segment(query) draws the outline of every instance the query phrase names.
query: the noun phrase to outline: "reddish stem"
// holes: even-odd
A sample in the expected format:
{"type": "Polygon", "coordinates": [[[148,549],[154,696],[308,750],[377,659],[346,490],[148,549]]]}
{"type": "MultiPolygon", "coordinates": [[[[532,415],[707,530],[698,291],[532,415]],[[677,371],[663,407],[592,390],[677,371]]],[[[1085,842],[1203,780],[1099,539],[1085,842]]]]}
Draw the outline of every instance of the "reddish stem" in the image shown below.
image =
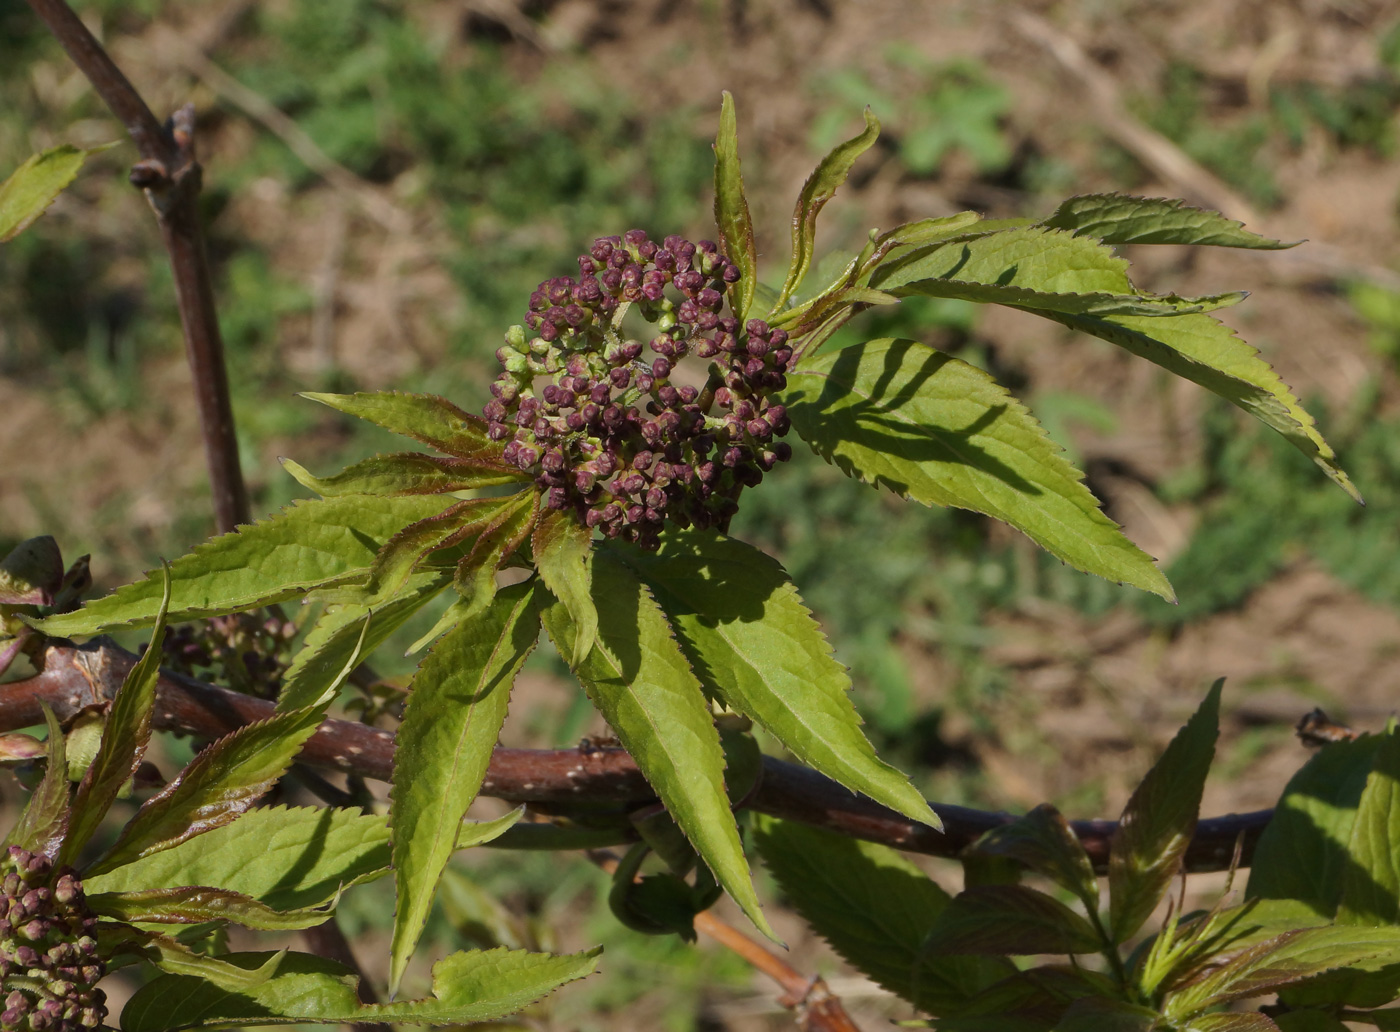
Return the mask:
{"type": "MultiPolygon", "coordinates": [[[[917,824],[807,768],[766,756],[761,783],[744,805],[757,811],[917,853],[955,858],[986,831],[1015,819],[1012,815],[943,804],[933,806],[945,824],[942,832],[917,824]]],[[[629,808],[656,798],[631,757],[619,749],[532,750],[496,748],[481,793],[514,802],[538,804],[551,809],[607,803],[629,808]]],[[[65,723],[85,707],[103,705],[111,698],[137,658],[101,638],[81,647],[52,643],[43,654],[43,672],[28,679],[0,686],[0,733],[42,724],[41,700],[65,723]]],[[[273,703],[162,671],[154,722],[157,728],[215,738],[273,714],[273,703]]],[[[346,720],[327,720],[305,746],[297,762],[380,780],[392,778],[394,734],[346,720]]],[[[1269,810],[1200,820],[1185,859],[1187,871],[1228,870],[1238,841],[1242,842],[1241,866],[1248,866],[1256,842],[1273,813],[1269,810]]],[[[1115,821],[1092,820],[1071,822],[1098,872],[1105,872],[1115,821]]]]}
{"type": "Polygon", "coordinates": [[[227,532],[250,520],[249,501],[240,466],[224,355],[198,206],[203,171],[194,156],[194,113],[191,104],[184,107],[162,126],[127,78],[64,0],[28,0],[30,5],[131,136],[143,158],[131,171],[131,182],[143,190],[156,215],[173,273],[187,356],[193,377],[218,531],[227,532]]]}

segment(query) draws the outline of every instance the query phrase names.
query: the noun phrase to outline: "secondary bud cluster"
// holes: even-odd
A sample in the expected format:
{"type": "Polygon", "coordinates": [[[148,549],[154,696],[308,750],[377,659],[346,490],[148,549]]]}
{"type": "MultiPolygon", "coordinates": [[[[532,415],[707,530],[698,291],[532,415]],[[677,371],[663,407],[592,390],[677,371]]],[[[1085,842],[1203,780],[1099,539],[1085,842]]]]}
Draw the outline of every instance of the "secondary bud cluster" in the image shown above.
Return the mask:
{"type": "Polygon", "coordinates": [[[86,906],[81,883],[70,867],[54,871],[48,859],[12,845],[0,860],[4,891],[0,899],[0,982],[5,992],[0,1028],[4,1032],[76,1032],[101,1026],[107,1014],[105,993],[94,986],[107,973],[94,937],[97,920],[86,906]]]}
{"type": "Polygon", "coordinates": [[[783,387],[792,352],[785,332],[756,319],[743,326],[722,312],[724,291],[741,273],[709,240],[695,243],[670,235],[659,245],[638,229],[621,236],[601,238],[579,260],[580,276],[549,279],[532,295],[524,326],[512,327],[497,355],[505,370],[492,385],[493,400],[484,408],[492,440],[505,441],[505,461],[533,474],[552,509],[574,511],[585,526],[655,549],[664,521],[702,528],[724,523],[737,509],[737,494],[791,454],[791,446],[776,440],[790,428],[785,410],[769,398],[783,387]],[[671,382],[678,363],[690,355],[711,361],[711,378],[704,390],[671,382]],[[632,306],[658,331],[647,344],[621,336],[622,316],[632,306]],[[534,380],[542,375],[551,378],[537,393],[534,380]]]}
{"type": "Polygon", "coordinates": [[[275,698],[280,690],[282,677],[290,661],[290,647],[297,630],[293,623],[275,618],[260,621],[253,614],[239,613],[175,627],[167,634],[162,647],[165,654],[165,665],[180,672],[221,683],[242,692],[264,698],[275,698]]]}

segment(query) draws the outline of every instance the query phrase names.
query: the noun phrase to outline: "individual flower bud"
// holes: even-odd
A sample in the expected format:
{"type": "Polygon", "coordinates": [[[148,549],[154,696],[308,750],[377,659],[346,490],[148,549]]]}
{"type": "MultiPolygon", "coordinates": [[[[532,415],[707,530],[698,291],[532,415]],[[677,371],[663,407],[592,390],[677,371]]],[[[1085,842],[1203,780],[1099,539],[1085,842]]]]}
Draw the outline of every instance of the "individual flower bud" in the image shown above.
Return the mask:
{"type": "Polygon", "coordinates": [[[602,289],[610,294],[616,294],[620,291],[623,282],[621,272],[617,269],[613,268],[609,268],[602,273],[600,278],[600,282],[602,289]]]}
{"type": "Polygon", "coordinates": [[[668,246],[657,251],[653,257],[653,262],[657,270],[666,273],[674,272],[676,265],[676,257],[668,246]]]}
{"type": "Polygon", "coordinates": [[[733,408],[733,414],[736,419],[746,422],[756,416],[756,409],[753,402],[748,399],[739,399],[733,408]]]}
{"type": "Polygon", "coordinates": [[[646,492],[645,499],[645,503],[648,508],[659,510],[664,508],[667,500],[665,491],[659,487],[653,487],[646,492]]]}
{"type": "Polygon", "coordinates": [[[651,367],[653,375],[657,380],[663,380],[668,377],[671,371],[671,362],[663,356],[655,359],[652,363],[651,367]]]}
{"type": "Polygon", "coordinates": [[[557,510],[561,510],[567,507],[568,503],[568,495],[567,490],[563,487],[553,487],[548,490],[546,503],[549,509],[557,510]]]}
{"type": "Polygon", "coordinates": [[[657,391],[656,396],[661,405],[669,409],[675,408],[680,402],[680,392],[673,386],[668,384],[663,386],[657,391]]]}
{"type": "Polygon", "coordinates": [[[772,450],[775,456],[775,460],[779,462],[784,462],[790,460],[793,454],[793,450],[790,444],[786,442],[778,442],[773,446],[772,450]]]}
{"type": "Polygon", "coordinates": [[[644,393],[651,391],[654,384],[654,377],[652,372],[648,369],[638,370],[635,376],[634,384],[637,390],[644,393]]]}
{"type": "Polygon", "coordinates": [[[742,273],[738,265],[732,262],[728,262],[725,266],[721,274],[722,281],[727,284],[732,284],[740,280],[742,273]]]}
{"type": "Polygon", "coordinates": [[[766,370],[766,365],[761,358],[750,358],[746,363],[744,367],[744,375],[751,380],[755,380],[766,370]]]}
{"type": "Polygon", "coordinates": [[[699,272],[692,269],[675,275],[673,279],[673,285],[679,290],[686,294],[689,299],[705,285],[705,276],[699,272]]]}
{"type": "Polygon", "coordinates": [[[773,361],[775,366],[780,370],[785,369],[790,361],[792,356],[792,349],[787,347],[777,347],[773,353],[773,361]]]}
{"type": "Polygon", "coordinates": [[[590,402],[583,406],[580,410],[583,420],[585,424],[593,424],[599,419],[602,409],[598,404],[590,402]]]}
{"type": "Polygon", "coordinates": [[[772,428],[766,419],[759,418],[748,421],[746,428],[747,432],[755,438],[762,440],[768,439],[772,433],[772,428]]]}
{"type": "Polygon", "coordinates": [[[676,312],[677,317],[680,322],[688,324],[693,324],[697,321],[700,314],[700,309],[696,302],[687,298],[677,307],[676,312]]]}
{"type": "Polygon", "coordinates": [[[741,447],[735,446],[731,446],[723,452],[721,459],[722,464],[726,467],[732,469],[738,466],[744,459],[744,451],[741,447]]]}
{"type": "Polygon", "coordinates": [[[723,298],[719,291],[712,288],[707,287],[700,290],[694,299],[694,303],[703,309],[713,311],[719,308],[723,302],[723,298]]]}
{"type": "Polygon", "coordinates": [[[756,357],[761,357],[767,354],[770,346],[768,340],[762,337],[756,337],[752,336],[747,339],[746,349],[749,355],[756,357]]]}
{"type": "Polygon", "coordinates": [[[636,524],[644,518],[645,514],[645,507],[640,504],[633,504],[626,508],[623,515],[624,520],[628,524],[636,524]]]}
{"type": "Polygon", "coordinates": [[[758,486],[762,479],[762,471],[754,465],[749,463],[743,463],[736,467],[734,471],[735,480],[746,487],[758,486]]]}
{"type": "Polygon", "coordinates": [[[572,412],[567,415],[566,420],[566,426],[568,430],[575,433],[583,430],[587,424],[585,417],[581,412],[572,412]]]}
{"type": "Polygon", "coordinates": [[[694,349],[694,353],[701,358],[709,358],[719,353],[720,349],[719,345],[713,340],[709,338],[703,338],[696,342],[694,349]]]}
{"type": "Polygon", "coordinates": [[[565,456],[559,448],[551,448],[545,452],[541,460],[541,467],[543,471],[550,473],[558,473],[563,471],[565,467],[565,456]]]}

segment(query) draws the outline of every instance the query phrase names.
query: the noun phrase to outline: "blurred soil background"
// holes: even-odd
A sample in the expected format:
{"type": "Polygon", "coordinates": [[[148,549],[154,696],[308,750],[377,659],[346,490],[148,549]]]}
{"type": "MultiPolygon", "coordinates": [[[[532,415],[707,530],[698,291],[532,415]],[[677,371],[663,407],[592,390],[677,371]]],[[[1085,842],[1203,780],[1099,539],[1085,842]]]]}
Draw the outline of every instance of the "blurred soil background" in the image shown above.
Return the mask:
{"type": "MultiPolygon", "coordinates": [[[[1205,805],[1209,814],[1267,808],[1306,756],[1291,728],[1314,705],[1362,729],[1381,728],[1400,700],[1400,273],[1396,272],[1400,186],[1400,3],[1377,0],[1066,0],[1060,3],[886,0],[265,0],[99,0],[81,11],[159,114],[196,102],[208,219],[246,473],[261,515],[303,493],[276,462],[286,454],[320,473],[396,443],[302,399],[297,390],[424,389],[477,410],[495,370],[492,354],[539,279],[569,272],[592,238],[630,229],[711,237],[711,147],[722,88],[736,95],[744,169],[765,276],[782,279],[792,201],[820,154],[858,129],[868,103],[886,130],[823,216],[817,254],[856,251],[870,227],[973,208],[995,216],[1047,214],[1066,195],[1114,190],[1184,197],[1304,246],[1284,253],[1128,248],[1140,287],[1185,294],[1247,288],[1254,296],[1224,314],[1310,405],[1369,504],[1359,509],[1290,447],[1197,388],[1106,345],[1021,313],[927,300],[869,313],[843,337],[913,336],[990,369],[1029,404],[1085,471],[1112,516],[1168,570],[1182,603],[1175,607],[1067,570],[1013,532],[969,513],[925,510],[853,483],[808,454],[749,495],[734,532],[780,556],[854,672],[856,697],[879,748],[936,800],[1020,811],[1047,799],[1073,816],[1110,816],[1216,677],[1226,676],[1225,730],[1205,805]]],[[[129,143],[98,156],[43,220],[0,253],[0,551],[28,535],[53,533],[69,558],[88,552],[101,590],[203,540],[211,526],[200,444],[167,271],[153,219],[124,176],[136,153],[129,143]]],[[[599,903],[600,875],[571,856],[490,856],[455,871],[437,926],[441,940],[608,946],[603,973],[533,1011],[519,1028],[772,1030],[791,1026],[744,964],[708,945],[696,950],[622,931],[599,903]]],[[[123,134],[20,0],[0,0],[0,173],[44,147],[118,140],[123,134]]],[[[506,730],[509,744],[566,745],[599,729],[559,663],[533,659],[506,730]]],[[[868,1028],[909,1014],[847,971],[789,915],[778,918],[798,965],[827,975],[868,1028]]],[[[388,898],[371,890],[344,910],[366,958],[385,948],[388,898]]],[[[956,889],[956,867],[934,865],[945,885],[956,889]]]]}

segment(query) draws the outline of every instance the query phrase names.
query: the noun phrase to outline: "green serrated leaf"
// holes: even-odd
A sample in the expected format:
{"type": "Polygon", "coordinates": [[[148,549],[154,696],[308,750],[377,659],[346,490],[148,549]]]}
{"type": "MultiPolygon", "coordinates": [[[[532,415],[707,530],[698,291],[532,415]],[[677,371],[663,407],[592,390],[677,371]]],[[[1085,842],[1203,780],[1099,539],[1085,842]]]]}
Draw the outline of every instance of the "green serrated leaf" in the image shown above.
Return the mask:
{"type": "MultiPolygon", "coordinates": [[[[1106,340],[1210,390],[1264,422],[1319,465],[1336,483],[1359,501],[1359,495],[1337,463],[1336,456],[1316,430],[1314,421],[1259,353],[1213,317],[1199,313],[1160,318],[1137,315],[1093,315],[1015,304],[1011,305],[1106,340]]],[[[1032,226],[924,247],[883,265],[871,276],[871,285],[889,291],[921,280],[944,277],[1053,294],[1136,294],[1126,272],[1127,263],[1098,241],[1061,230],[1032,226]]]]}
{"type": "Polygon", "coordinates": [[[1,843],[0,848],[16,845],[25,850],[52,858],[58,853],[70,821],[69,788],[65,738],[59,722],[47,704],[41,701],[47,732],[48,755],[44,775],[17,820],[1,843]]]}
{"type": "MultiPolygon", "coordinates": [[[[588,694],[711,871],[758,929],[774,939],[755,894],[723,783],[723,753],[700,684],[683,655],[664,613],[638,578],[609,553],[595,552],[592,588],[599,617],[598,642],[576,673],[588,694]]],[[[573,655],[575,631],[566,607],[555,600],[541,611],[544,625],[560,654],[573,655]]]]}
{"type": "Polygon", "coordinates": [[[507,710],[512,682],[540,634],[532,581],[502,589],[479,618],[461,623],[437,642],[415,675],[397,740],[391,796],[391,828],[397,896],[389,984],[393,996],[420,935],[441,873],[454,849],[463,816],[480,789],[507,710]]]}
{"type": "MultiPolygon", "coordinates": [[[[374,1005],[360,1004],[356,994],[357,976],[332,961],[304,954],[287,954],[275,975],[257,986],[230,993],[196,977],[166,974],[143,987],[128,1002],[121,1015],[122,1032],[174,1032],[178,1029],[299,1023],[385,1022],[440,1025],[490,1021],[514,1012],[569,982],[585,976],[595,968],[600,949],[560,956],[502,949],[453,953],[433,967],[433,995],[425,999],[374,1005]]],[[[230,954],[224,960],[251,968],[266,963],[267,954],[230,954]]]]}
{"type": "Polygon", "coordinates": [[[1252,346],[1235,336],[1234,331],[1209,315],[1199,314],[1162,319],[1127,316],[1091,317],[1042,311],[1036,312],[1074,329],[1100,337],[1212,391],[1271,427],[1322,469],[1325,474],[1359,503],[1361,496],[1339,464],[1334,451],[1316,430],[1315,422],[1285,384],[1252,346]]]}
{"type": "Polygon", "coordinates": [[[732,94],[724,90],[719,128],[714,146],[715,156],[715,191],[714,212],[716,224],[720,231],[725,255],[740,268],[740,279],[728,287],[730,306],[742,323],[752,303],[757,279],[757,257],[752,219],[744,192],[738,148],[736,116],[732,94]]]}
{"type": "Polygon", "coordinates": [[[968,1032],[1002,1032],[1003,1026],[996,1023],[997,1019],[1013,1014],[1016,1019],[1006,1025],[1006,1029],[1039,1029],[1050,1032],[1065,1010],[1076,1001],[1088,997],[1117,997],[1122,990],[1105,976],[1080,967],[1041,966],[1018,972],[985,989],[956,1012],[956,1017],[939,1019],[938,1026],[968,1032]]]}
{"type": "Polygon", "coordinates": [[[303,392],[302,396],[458,457],[504,468],[503,445],[488,439],[486,422],[480,417],[468,414],[440,396],[392,391],[360,393],[349,395],[303,392]]]}
{"type": "Polygon", "coordinates": [[[1348,848],[1357,809],[1381,742],[1381,736],[1367,735],[1354,740],[1330,743],[1322,747],[1289,781],[1255,850],[1246,895],[1275,899],[1297,899],[1329,914],[1334,914],[1341,899],[1344,870],[1350,862],[1348,848]]]}
{"type": "Polygon", "coordinates": [[[498,818],[481,821],[464,820],[459,825],[455,840],[455,849],[460,850],[485,845],[496,841],[515,827],[526,811],[523,805],[498,818]]]}
{"type": "Polygon", "coordinates": [[[572,669],[582,664],[597,638],[598,615],[591,592],[592,569],[592,533],[572,516],[561,511],[549,510],[542,514],[533,534],[532,547],[536,569],[549,591],[565,605],[575,628],[574,653],[568,658],[572,669]]]}
{"type": "Polygon", "coordinates": [[[1400,925],[1400,732],[1392,728],[1382,738],[1353,822],[1347,854],[1349,861],[1342,869],[1342,892],[1337,917],[1337,923],[1367,926],[1400,925]]]}
{"type": "Polygon", "coordinates": [[[1041,953],[1061,953],[1076,954],[1098,952],[1106,945],[1088,920],[1051,896],[1021,885],[991,885],[970,888],[956,896],[938,916],[925,940],[924,951],[933,954],[996,954],[1025,955],[1041,953]]]}
{"type": "Polygon", "coordinates": [[[129,892],[147,888],[199,885],[226,889],[259,900],[279,911],[321,906],[344,888],[388,873],[390,858],[387,818],[346,809],[279,806],[249,810],[230,823],[164,851],[148,855],[109,872],[84,877],[84,889],[91,892],[129,892]]]}
{"type": "Polygon", "coordinates": [[[450,584],[450,575],[439,572],[429,572],[413,577],[396,599],[374,607],[349,604],[334,606],[322,615],[307,634],[287,670],[277,705],[278,711],[288,711],[318,704],[343,680],[346,670],[357,658],[369,655],[450,584]]]}
{"type": "Polygon", "coordinates": [[[880,131],[880,122],[867,107],[864,113],[866,127],[860,134],[836,146],[819,164],[804,184],[793,215],[793,252],[789,271],[777,303],[773,305],[772,314],[778,313],[801,284],[811,263],[815,240],[815,224],[820,211],[845,181],[856,160],[874,143],[880,131]]]}
{"type": "MultiPolygon", "coordinates": [[[[301,597],[316,586],[339,584],[365,576],[380,547],[402,527],[441,511],[447,500],[433,497],[384,498],[356,496],[345,498],[298,501],[269,518],[205,542],[171,564],[172,589],[168,616],[175,621],[226,614],[301,597]]],[[[161,600],[161,577],[155,573],[71,612],[53,615],[34,624],[42,632],[56,636],[88,635],[153,623],[161,600]]]]}
{"type": "Polygon", "coordinates": [[[85,150],[64,144],[44,151],[30,157],[0,185],[0,243],[13,239],[42,215],[58,196],[75,178],[88,156],[107,149],[115,144],[109,144],[85,150]]]}
{"type": "Polygon", "coordinates": [[[1302,241],[1286,243],[1243,230],[1243,223],[1226,217],[1217,212],[1193,207],[1180,200],[1161,198],[1146,198],[1115,193],[1076,196],[1063,201],[1053,214],[1039,224],[1047,228],[1067,230],[1077,235],[1095,238],[1107,244],[1170,244],[1207,245],[1268,250],[1292,248],[1302,241]]]}
{"type": "Polygon", "coordinates": [[[138,769],[150,739],[152,716],[155,704],[166,619],[172,593],[171,566],[163,562],[160,594],[155,615],[155,626],[146,652],[131,669],[112,700],[96,756],[79,785],[73,801],[68,831],[57,854],[58,865],[74,864],[123,788],[138,769]]]}
{"type": "Polygon", "coordinates": [[[1058,810],[1049,804],[1042,804],[1018,820],[988,832],[971,847],[975,854],[1014,859],[1077,895],[1090,912],[1096,912],[1099,901],[1098,883],[1088,856],[1082,844],[1058,810]]]}
{"type": "Polygon", "coordinates": [[[669,532],[658,554],[611,542],[599,547],[635,571],[651,589],[676,633],[682,649],[707,692],[764,727],[800,760],[854,791],[860,792],[916,821],[940,828],[942,823],[903,773],[881,762],[860,728],[861,721],[848,695],[850,683],[846,669],[837,662],[822,631],[778,562],[750,545],[715,533],[669,532]]]}
{"type": "Polygon", "coordinates": [[[1236,291],[1201,297],[1182,297],[1175,295],[1118,294],[1102,292],[1078,293],[1048,293],[1017,286],[968,282],[953,278],[921,279],[884,296],[894,299],[912,295],[956,299],[987,304],[995,303],[1027,310],[1042,310],[1074,315],[1100,316],[1129,315],[1158,318],[1213,311],[1240,303],[1248,296],[1246,292],[1236,291]]]}
{"type": "Polygon", "coordinates": [[[1218,734],[1221,680],[1214,683],[1198,710],[1176,736],[1130,797],[1109,844],[1110,930],[1115,943],[1123,943],[1142,926],[1180,870],[1181,862],[1196,827],[1200,802],[1218,734]]]}
{"type": "Polygon", "coordinates": [[[922,953],[924,937],[950,899],[940,887],[892,849],[803,825],[756,815],[753,839],[766,864],[799,914],[849,963],[884,987],[927,1012],[942,1013],[964,1003],[984,989],[1015,973],[1015,967],[1004,958],[972,957],[925,958],[922,953]]]}
{"type": "Polygon", "coordinates": [[[1164,1010],[1169,1019],[1178,1020],[1230,1001],[1264,995],[1329,970],[1347,967],[1362,961],[1400,963],[1400,928],[1360,928],[1352,926],[1328,926],[1289,931],[1239,953],[1195,983],[1168,997],[1164,1010]]]}
{"type": "Polygon", "coordinates": [[[1082,482],[1082,474],[1064,459],[1060,449],[1028,411],[985,372],[914,341],[882,339],[807,360],[789,374],[785,400],[794,426],[809,445],[848,474],[924,504],[968,508],[1012,524],[1053,554],[1077,568],[1173,599],[1170,585],[1151,559],[1123,536],[1082,482]]]}
{"type": "Polygon", "coordinates": [[[448,493],[528,480],[527,476],[517,469],[488,462],[410,452],[374,456],[356,463],[328,478],[317,478],[299,464],[288,458],[279,460],[290,475],[305,487],[325,497],[365,494],[393,496],[448,493]]]}
{"type": "Polygon", "coordinates": [[[277,910],[238,892],[204,886],[183,886],[85,894],[87,905],[95,914],[120,921],[159,924],[196,924],[212,921],[229,921],[252,929],[269,931],[302,929],[324,923],[329,915],[328,909],[306,908],[288,911],[277,910]]]}

